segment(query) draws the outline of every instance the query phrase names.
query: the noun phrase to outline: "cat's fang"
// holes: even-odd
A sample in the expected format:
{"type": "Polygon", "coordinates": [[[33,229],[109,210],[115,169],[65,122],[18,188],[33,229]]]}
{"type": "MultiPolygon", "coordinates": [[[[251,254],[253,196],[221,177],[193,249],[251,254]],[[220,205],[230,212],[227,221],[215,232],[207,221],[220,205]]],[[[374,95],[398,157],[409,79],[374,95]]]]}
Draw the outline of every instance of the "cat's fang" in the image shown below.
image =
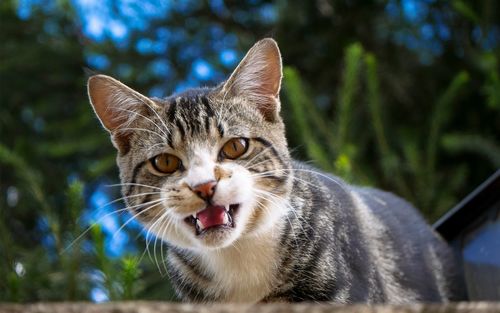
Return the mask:
{"type": "Polygon", "coordinates": [[[202,222],[198,219],[196,219],[196,231],[198,235],[202,230],[204,230],[204,226],[202,222]]]}
{"type": "Polygon", "coordinates": [[[226,210],[224,214],[223,220],[223,224],[226,225],[228,224],[230,216],[229,218],[229,214],[227,210],[226,210]]]}

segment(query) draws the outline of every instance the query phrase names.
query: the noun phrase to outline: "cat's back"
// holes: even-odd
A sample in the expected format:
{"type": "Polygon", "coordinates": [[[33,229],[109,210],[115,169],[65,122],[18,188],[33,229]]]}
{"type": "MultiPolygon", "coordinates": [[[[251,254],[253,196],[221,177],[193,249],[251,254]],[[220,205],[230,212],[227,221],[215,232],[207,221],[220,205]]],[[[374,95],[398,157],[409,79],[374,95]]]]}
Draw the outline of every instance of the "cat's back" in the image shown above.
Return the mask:
{"type": "Polygon", "coordinates": [[[312,195],[314,202],[323,204],[314,206],[315,212],[331,218],[333,232],[321,232],[321,236],[331,236],[332,249],[346,252],[357,251],[351,255],[343,256],[349,265],[356,268],[352,275],[359,275],[358,280],[366,279],[366,286],[380,288],[382,292],[375,294],[358,290],[361,299],[351,299],[355,302],[364,301],[401,303],[415,301],[440,301],[457,298],[457,291],[451,290],[459,285],[459,281],[452,252],[445,242],[435,233],[420,214],[410,203],[391,193],[372,188],[352,186],[335,176],[321,172],[309,166],[298,162],[294,164],[297,184],[301,184],[299,195],[303,196],[312,195]],[[342,236],[347,237],[347,240],[339,241],[338,229],[344,229],[342,236]],[[364,255],[364,261],[359,258],[360,252],[364,255]],[[340,249],[337,245],[345,245],[346,249],[340,249]]]}

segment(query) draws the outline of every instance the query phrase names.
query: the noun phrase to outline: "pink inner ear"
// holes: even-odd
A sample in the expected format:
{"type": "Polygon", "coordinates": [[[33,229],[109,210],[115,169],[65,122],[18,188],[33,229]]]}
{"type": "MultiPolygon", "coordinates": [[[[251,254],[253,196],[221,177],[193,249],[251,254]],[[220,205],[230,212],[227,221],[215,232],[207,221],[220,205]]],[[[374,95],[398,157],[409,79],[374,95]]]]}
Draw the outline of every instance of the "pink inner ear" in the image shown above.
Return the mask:
{"type": "Polygon", "coordinates": [[[282,76],[282,68],[280,52],[275,41],[271,39],[263,39],[255,44],[249,51],[228,80],[224,86],[223,91],[236,96],[240,96],[249,99],[259,110],[267,120],[274,120],[278,115],[280,109],[279,98],[279,94],[282,76]]]}
{"type": "MultiPolygon", "coordinates": [[[[91,103],[96,113],[104,127],[112,134],[113,142],[115,146],[120,152],[124,153],[130,149],[129,143],[132,132],[125,129],[119,129],[124,125],[128,125],[128,121],[133,121],[137,116],[132,112],[136,112],[143,115],[150,100],[146,97],[135,91],[118,81],[108,76],[102,75],[91,76],[88,82],[88,91],[91,103]]],[[[155,105],[151,102],[151,106],[155,105]]]]}
{"type": "Polygon", "coordinates": [[[266,50],[265,62],[266,66],[263,70],[262,77],[262,90],[260,90],[260,94],[267,94],[278,98],[279,94],[282,76],[281,61],[281,57],[278,50],[270,48],[266,50]]]}
{"type": "Polygon", "coordinates": [[[113,110],[114,103],[112,94],[116,92],[117,87],[109,83],[108,79],[98,76],[90,77],[88,84],[89,96],[96,113],[101,121],[105,128],[112,132],[120,126],[126,120],[125,116],[113,110]]]}

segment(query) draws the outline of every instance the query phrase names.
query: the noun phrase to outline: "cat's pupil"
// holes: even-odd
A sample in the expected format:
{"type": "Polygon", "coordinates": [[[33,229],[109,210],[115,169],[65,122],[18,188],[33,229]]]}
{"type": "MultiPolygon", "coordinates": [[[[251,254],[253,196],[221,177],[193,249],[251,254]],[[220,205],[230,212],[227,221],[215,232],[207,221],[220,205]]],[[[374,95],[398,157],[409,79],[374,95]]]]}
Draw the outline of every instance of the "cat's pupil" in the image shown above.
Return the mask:
{"type": "Polygon", "coordinates": [[[223,156],[229,159],[235,159],[241,156],[247,151],[248,147],[248,143],[246,139],[242,138],[233,138],[224,145],[221,152],[223,156]]]}
{"type": "Polygon", "coordinates": [[[180,159],[177,157],[173,155],[167,154],[161,154],[157,156],[151,162],[155,170],[161,173],[165,174],[169,174],[175,172],[180,167],[181,163],[180,159]]]}

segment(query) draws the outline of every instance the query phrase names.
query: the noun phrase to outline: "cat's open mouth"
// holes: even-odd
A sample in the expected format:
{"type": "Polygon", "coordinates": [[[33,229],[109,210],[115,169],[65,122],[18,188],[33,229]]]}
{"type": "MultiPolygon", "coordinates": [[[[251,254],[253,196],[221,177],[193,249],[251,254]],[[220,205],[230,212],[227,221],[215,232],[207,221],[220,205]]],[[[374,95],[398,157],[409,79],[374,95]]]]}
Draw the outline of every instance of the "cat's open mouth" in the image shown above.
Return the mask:
{"type": "Polygon", "coordinates": [[[235,224],[234,220],[235,214],[239,208],[239,204],[232,204],[224,206],[218,205],[209,205],[204,209],[196,213],[185,218],[185,222],[191,225],[195,228],[196,236],[201,235],[205,233],[210,230],[229,228],[234,228],[235,224]]]}

